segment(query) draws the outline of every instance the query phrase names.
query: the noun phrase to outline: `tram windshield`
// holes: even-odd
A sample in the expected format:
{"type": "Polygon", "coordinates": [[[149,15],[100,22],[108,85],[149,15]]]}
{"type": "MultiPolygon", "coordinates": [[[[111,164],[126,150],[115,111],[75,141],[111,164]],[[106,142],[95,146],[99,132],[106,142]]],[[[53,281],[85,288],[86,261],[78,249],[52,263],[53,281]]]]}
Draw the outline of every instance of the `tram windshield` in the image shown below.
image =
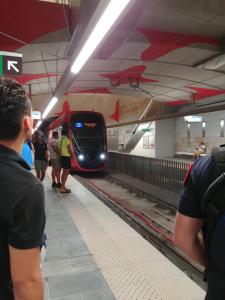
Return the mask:
{"type": "Polygon", "coordinates": [[[75,147],[76,150],[85,151],[98,151],[100,152],[105,150],[105,126],[104,121],[101,116],[93,114],[87,113],[81,113],[73,116],[72,115],[71,121],[71,125],[73,136],[73,143],[75,147]]]}

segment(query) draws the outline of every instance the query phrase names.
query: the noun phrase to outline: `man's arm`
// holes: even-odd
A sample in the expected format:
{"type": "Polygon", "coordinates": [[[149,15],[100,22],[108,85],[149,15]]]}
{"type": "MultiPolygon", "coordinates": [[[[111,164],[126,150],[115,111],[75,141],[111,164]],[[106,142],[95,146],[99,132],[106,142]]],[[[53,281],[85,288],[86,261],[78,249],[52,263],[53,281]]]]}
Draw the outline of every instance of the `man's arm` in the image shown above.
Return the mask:
{"type": "Polygon", "coordinates": [[[72,156],[72,150],[71,145],[69,140],[68,138],[67,149],[68,151],[71,156],[72,156]]]}
{"type": "Polygon", "coordinates": [[[50,159],[50,152],[48,144],[46,143],[45,157],[48,162],[50,159]]]}
{"type": "Polygon", "coordinates": [[[174,241],[175,245],[179,248],[189,257],[199,264],[203,266],[205,266],[205,251],[203,243],[199,238],[198,234],[201,229],[203,224],[203,220],[201,219],[189,217],[181,214],[182,213],[177,213],[175,223],[174,237],[174,241]]]}
{"type": "Polygon", "coordinates": [[[40,248],[38,247],[32,249],[26,250],[22,250],[16,249],[10,246],[9,246],[11,274],[12,278],[15,300],[44,300],[44,294],[43,283],[41,275],[40,266],[40,248]]]}

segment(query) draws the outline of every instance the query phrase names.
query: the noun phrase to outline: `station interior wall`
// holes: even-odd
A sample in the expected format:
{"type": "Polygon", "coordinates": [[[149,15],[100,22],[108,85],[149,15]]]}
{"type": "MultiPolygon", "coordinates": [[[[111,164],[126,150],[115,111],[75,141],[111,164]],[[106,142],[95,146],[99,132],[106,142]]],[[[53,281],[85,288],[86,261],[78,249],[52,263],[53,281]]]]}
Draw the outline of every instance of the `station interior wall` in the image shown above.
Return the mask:
{"type": "Polygon", "coordinates": [[[155,154],[155,158],[162,158],[173,157],[174,155],[175,132],[174,128],[175,124],[174,119],[164,119],[166,120],[162,120],[156,121],[155,138],[155,145],[156,149],[155,154]]]}
{"type": "MultiPolygon", "coordinates": [[[[202,118],[202,122],[194,123],[189,123],[185,122],[184,117],[173,119],[160,120],[155,122],[154,138],[152,137],[152,133],[146,132],[131,152],[129,154],[148,157],[159,158],[174,157],[177,153],[192,154],[196,146],[202,141],[206,144],[207,149],[206,152],[210,153],[212,148],[225,143],[225,111],[218,111],[209,113],[201,114],[202,118]],[[203,124],[205,121],[205,136],[203,136],[203,124]],[[146,140],[148,137],[151,141],[146,147],[146,140]],[[188,130],[187,125],[190,125],[188,138],[188,130]],[[221,127],[221,120],[224,125],[221,127]]],[[[123,127],[119,128],[111,129],[111,135],[108,136],[108,140],[109,150],[120,151],[121,149],[120,143],[123,142],[120,134],[118,133],[131,130],[131,127],[123,127]]]]}
{"type": "MultiPolygon", "coordinates": [[[[189,136],[187,127],[188,123],[184,122],[184,117],[180,117],[175,119],[160,120],[155,122],[154,127],[154,137],[152,132],[146,132],[129,154],[156,158],[173,157],[177,152],[192,153],[194,149],[200,141],[204,141],[207,147],[207,153],[210,153],[212,147],[225,143],[225,128],[221,126],[221,121],[225,121],[225,111],[220,111],[202,114],[202,122],[199,123],[189,123],[189,136]],[[205,136],[203,136],[203,130],[202,123],[205,122],[205,136]]],[[[92,110],[101,112],[105,117],[107,126],[130,121],[138,120],[149,103],[149,99],[119,95],[83,94],[70,94],[59,101],[52,114],[63,111],[63,102],[68,101],[71,110],[92,110]],[[120,101],[120,117],[118,121],[113,120],[111,117],[115,110],[116,101],[120,101]]],[[[109,151],[119,151],[123,150],[123,145],[129,137],[132,131],[135,127],[135,124],[127,126],[110,128],[107,130],[108,144],[109,151]]],[[[33,109],[44,111],[46,99],[51,97],[45,94],[32,97],[33,109]]]]}
{"type": "MultiPolygon", "coordinates": [[[[144,130],[148,128],[149,131],[145,132],[135,147],[130,152],[131,155],[143,156],[146,157],[159,158],[174,157],[174,139],[175,141],[174,132],[174,125],[175,123],[173,119],[168,119],[166,120],[162,120],[154,122],[142,124],[137,130],[138,131],[144,130]]],[[[125,138],[122,137],[122,133],[124,134],[128,132],[128,133],[132,133],[132,126],[123,126],[125,127],[115,130],[111,129],[110,132],[108,129],[108,147],[109,151],[123,151],[122,145],[124,145],[125,138]],[[120,135],[119,137],[119,132],[122,132],[120,135]]]]}
{"type": "MultiPolygon", "coordinates": [[[[146,157],[150,157],[155,158],[156,154],[155,137],[155,122],[152,122],[150,126],[150,130],[151,129],[149,132],[145,132],[143,136],[137,144],[135,148],[129,153],[132,155],[134,155],[146,157]]],[[[149,123],[146,126],[147,129],[149,123]]]]}
{"type": "Polygon", "coordinates": [[[207,150],[206,152],[210,154],[212,147],[218,146],[225,143],[225,136],[224,127],[225,126],[221,127],[221,120],[225,121],[225,111],[220,111],[216,112],[201,114],[203,122],[195,123],[190,123],[190,136],[188,139],[188,134],[187,125],[189,124],[184,121],[184,117],[177,118],[175,121],[175,152],[185,152],[192,153],[194,149],[199,142],[202,141],[206,144],[207,150]],[[205,137],[203,137],[203,130],[202,123],[205,122],[205,137]]]}

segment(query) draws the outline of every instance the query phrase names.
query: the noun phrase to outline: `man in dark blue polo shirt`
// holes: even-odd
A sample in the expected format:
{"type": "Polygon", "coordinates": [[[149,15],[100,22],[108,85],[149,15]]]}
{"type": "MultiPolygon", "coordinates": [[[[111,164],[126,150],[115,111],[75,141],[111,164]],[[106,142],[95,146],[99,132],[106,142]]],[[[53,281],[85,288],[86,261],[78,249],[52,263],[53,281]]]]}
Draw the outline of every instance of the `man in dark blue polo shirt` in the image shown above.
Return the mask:
{"type": "Polygon", "coordinates": [[[1,188],[0,201],[0,300],[12,300],[16,299],[27,300],[43,300],[43,283],[40,270],[40,246],[42,239],[45,223],[44,200],[44,195],[43,188],[40,182],[29,172],[30,168],[20,155],[24,142],[31,136],[33,124],[31,103],[21,85],[13,81],[0,79],[0,184],[1,188]]]}
{"type": "Polygon", "coordinates": [[[174,236],[174,242],[185,254],[202,266],[206,266],[206,260],[207,262],[207,267],[206,278],[208,285],[206,300],[225,300],[225,294],[224,276],[225,268],[225,216],[221,216],[215,226],[211,236],[209,245],[205,249],[204,241],[199,233],[202,229],[206,219],[201,207],[203,197],[212,180],[213,164],[213,159],[212,155],[208,155],[197,160],[194,164],[190,166],[188,173],[186,175],[183,188],[181,192],[180,202],[178,208],[178,212],[176,218],[174,236]],[[217,265],[223,271],[221,272],[211,267],[217,265]]]}

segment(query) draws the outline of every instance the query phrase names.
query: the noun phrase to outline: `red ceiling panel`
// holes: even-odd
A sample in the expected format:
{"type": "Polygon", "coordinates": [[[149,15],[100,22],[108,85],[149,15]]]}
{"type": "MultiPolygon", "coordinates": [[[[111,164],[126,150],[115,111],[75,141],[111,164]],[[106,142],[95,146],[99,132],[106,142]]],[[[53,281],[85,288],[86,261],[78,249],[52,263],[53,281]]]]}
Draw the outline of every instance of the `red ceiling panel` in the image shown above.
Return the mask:
{"type": "Polygon", "coordinates": [[[147,67],[143,65],[139,65],[139,66],[132,67],[122,71],[113,73],[105,74],[101,74],[101,76],[106,78],[110,79],[113,84],[128,84],[136,81],[139,80],[139,82],[157,82],[159,81],[148,78],[142,77],[142,74],[146,68],[147,67]]]}
{"type": "Polygon", "coordinates": [[[5,35],[0,34],[0,50],[7,50],[12,51],[25,45],[21,41],[22,41],[28,44],[46,34],[66,27],[66,23],[64,11],[67,17],[69,13],[69,6],[65,5],[63,6],[59,4],[45,2],[34,0],[6,0],[1,2],[1,11],[0,26],[1,30],[5,35]],[[5,36],[7,35],[11,36],[15,39],[5,36]]]}
{"type": "Polygon", "coordinates": [[[145,50],[143,52],[141,56],[141,60],[153,60],[158,58],[169,53],[174,50],[191,45],[191,44],[198,43],[220,46],[222,41],[220,39],[201,36],[181,33],[167,32],[155,30],[147,29],[137,29],[142,33],[143,33],[150,43],[150,46],[145,50]]]}
{"type": "Polygon", "coordinates": [[[111,93],[110,89],[103,87],[98,87],[100,88],[86,89],[79,89],[77,88],[73,90],[69,90],[68,93],[94,93],[107,94],[111,94],[112,92],[111,93]]]}
{"type": "Polygon", "coordinates": [[[25,84],[30,81],[37,79],[45,78],[50,77],[55,77],[60,75],[58,74],[53,73],[49,73],[47,74],[23,74],[19,76],[9,76],[12,78],[19,82],[19,83],[24,84],[25,84]]]}
{"type": "MultiPolygon", "coordinates": [[[[195,101],[201,100],[207,98],[207,97],[211,97],[220,95],[225,94],[225,90],[223,89],[210,89],[206,88],[194,87],[188,86],[189,89],[193,90],[193,97],[195,101]]],[[[170,106],[176,106],[186,104],[193,100],[187,101],[179,99],[174,101],[169,102],[165,103],[170,106]]]]}

